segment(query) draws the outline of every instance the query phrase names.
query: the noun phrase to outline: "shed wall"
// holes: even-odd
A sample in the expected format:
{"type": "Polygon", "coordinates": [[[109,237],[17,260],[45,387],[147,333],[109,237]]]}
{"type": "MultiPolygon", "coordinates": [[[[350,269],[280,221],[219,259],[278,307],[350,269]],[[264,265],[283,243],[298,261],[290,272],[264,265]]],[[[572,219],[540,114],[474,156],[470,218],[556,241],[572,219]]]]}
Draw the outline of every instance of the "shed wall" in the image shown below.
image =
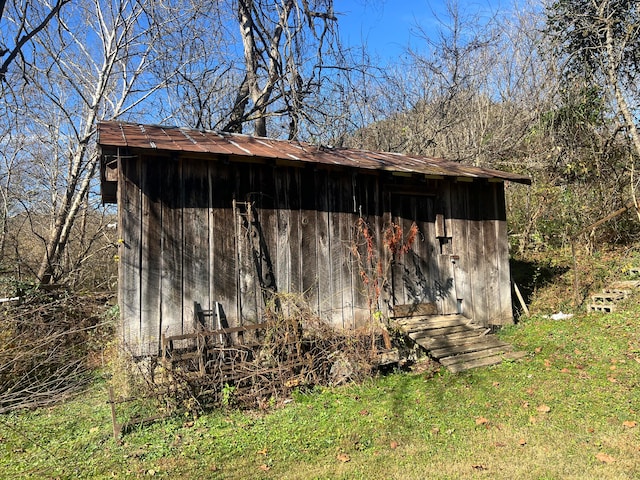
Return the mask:
{"type": "Polygon", "coordinates": [[[353,328],[363,324],[369,316],[368,295],[361,276],[361,266],[352,252],[355,245],[364,256],[366,252],[357,228],[358,218],[363,218],[369,226],[386,279],[379,306],[385,315],[394,304],[434,302],[442,313],[462,312],[482,323],[502,324],[512,322],[503,185],[499,183],[478,183],[402,178],[343,169],[319,169],[255,163],[237,163],[212,160],[141,156],[119,161],[118,201],[120,210],[120,298],[124,338],[135,354],[157,353],[160,336],[192,332],[195,327],[194,301],[209,309],[219,301],[231,326],[258,322],[265,310],[265,290],[303,293],[311,307],[323,318],[340,327],[353,328]],[[392,221],[401,226],[406,235],[414,221],[419,231],[408,253],[394,257],[383,246],[384,231],[392,221]]]}

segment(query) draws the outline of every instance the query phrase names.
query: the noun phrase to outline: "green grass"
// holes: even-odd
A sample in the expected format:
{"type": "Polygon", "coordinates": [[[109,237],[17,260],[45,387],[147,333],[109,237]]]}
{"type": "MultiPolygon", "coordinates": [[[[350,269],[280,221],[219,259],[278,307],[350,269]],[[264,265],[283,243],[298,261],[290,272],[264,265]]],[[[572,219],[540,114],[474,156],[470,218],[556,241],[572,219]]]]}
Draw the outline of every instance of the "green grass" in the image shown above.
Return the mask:
{"type": "Polygon", "coordinates": [[[198,418],[176,417],[133,429],[124,436],[122,446],[113,442],[106,384],[99,380],[84,394],[61,406],[0,416],[0,478],[190,478],[339,479],[450,479],[462,478],[511,479],[607,479],[640,478],[640,425],[640,391],[640,307],[631,302],[624,312],[607,315],[580,315],[559,322],[535,316],[501,332],[503,338],[531,354],[525,360],[454,375],[442,369],[436,373],[397,373],[355,385],[296,394],[286,406],[267,412],[214,411],[198,418]]]}

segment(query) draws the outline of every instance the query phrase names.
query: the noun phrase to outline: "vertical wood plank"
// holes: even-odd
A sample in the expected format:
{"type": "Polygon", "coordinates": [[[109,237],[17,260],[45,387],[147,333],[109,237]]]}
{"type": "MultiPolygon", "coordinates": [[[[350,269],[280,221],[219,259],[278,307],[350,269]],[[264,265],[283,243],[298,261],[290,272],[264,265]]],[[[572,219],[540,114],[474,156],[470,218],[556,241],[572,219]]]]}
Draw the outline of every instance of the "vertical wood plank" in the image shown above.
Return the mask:
{"type": "Polygon", "coordinates": [[[237,189],[235,216],[235,230],[238,266],[238,292],[240,311],[239,324],[258,323],[258,304],[262,301],[259,297],[260,283],[254,252],[259,251],[261,238],[258,213],[255,209],[252,196],[253,188],[253,178],[254,170],[252,165],[237,165],[235,170],[237,189]]]}
{"type": "Polygon", "coordinates": [[[428,197],[426,209],[428,213],[428,222],[425,226],[424,233],[426,246],[426,250],[423,254],[427,260],[428,268],[428,284],[429,294],[425,300],[425,302],[438,304],[437,287],[440,277],[438,259],[440,255],[440,241],[437,237],[438,233],[436,226],[436,214],[437,210],[436,205],[437,199],[433,197],[428,197]]]}
{"type": "Polygon", "coordinates": [[[211,186],[211,219],[210,223],[211,253],[212,268],[210,272],[210,283],[212,287],[211,302],[217,302],[221,304],[230,326],[238,325],[237,290],[236,277],[235,218],[233,213],[232,204],[235,192],[235,178],[232,174],[230,166],[220,162],[212,162],[209,166],[209,182],[211,186]]]}
{"type": "Polygon", "coordinates": [[[383,274],[385,278],[384,293],[384,312],[387,316],[391,316],[393,312],[393,308],[396,304],[394,288],[393,258],[385,243],[384,235],[386,230],[390,227],[393,218],[392,216],[391,195],[384,187],[382,183],[384,177],[379,177],[377,185],[378,193],[378,220],[376,236],[379,240],[379,252],[382,260],[383,270],[383,274]]]}
{"type": "Polygon", "coordinates": [[[181,190],[182,182],[181,174],[182,170],[181,162],[171,159],[163,162],[163,174],[161,178],[162,205],[161,256],[162,267],[161,280],[161,326],[159,334],[172,335],[178,335],[183,333],[183,282],[182,259],[183,237],[183,198],[181,190]]]}
{"type": "Polygon", "coordinates": [[[476,184],[468,184],[469,198],[469,233],[468,244],[471,284],[473,289],[473,320],[481,324],[488,325],[488,303],[485,272],[485,259],[483,231],[483,205],[481,197],[482,193],[476,184]]]}
{"type": "Polygon", "coordinates": [[[140,184],[141,174],[141,164],[137,158],[123,160],[118,158],[118,223],[118,253],[119,257],[118,274],[118,296],[122,329],[121,333],[124,344],[129,347],[134,355],[142,355],[141,346],[141,271],[142,201],[140,184]]]}
{"type": "Polygon", "coordinates": [[[371,318],[369,304],[370,296],[372,303],[371,308],[374,310],[380,307],[375,303],[375,293],[371,290],[375,287],[366,285],[360,273],[361,268],[373,283],[378,280],[375,266],[368,261],[366,241],[361,227],[358,227],[358,222],[361,215],[373,239],[374,249],[373,255],[378,258],[379,238],[376,233],[378,228],[375,212],[372,207],[373,183],[374,176],[358,174],[354,182],[354,192],[356,196],[356,212],[352,215],[351,236],[352,248],[358,249],[360,260],[352,253],[348,253],[353,301],[353,328],[369,325],[371,318]]]}
{"type": "Polygon", "coordinates": [[[343,296],[344,283],[343,268],[344,257],[342,253],[343,246],[342,219],[343,214],[341,210],[342,209],[343,197],[341,190],[341,180],[342,176],[341,172],[334,173],[332,171],[328,176],[328,197],[329,223],[328,227],[329,237],[329,257],[331,273],[330,278],[330,295],[329,299],[332,322],[336,327],[345,328],[345,324],[343,296]]]}
{"type": "Polygon", "coordinates": [[[500,299],[500,311],[498,316],[502,323],[501,324],[513,324],[513,317],[511,280],[509,258],[509,247],[506,214],[504,183],[495,184],[494,190],[496,209],[495,216],[497,224],[496,242],[498,259],[500,299]]]}
{"type": "Polygon", "coordinates": [[[357,203],[354,196],[354,179],[351,174],[344,173],[339,176],[339,180],[337,183],[339,199],[339,240],[337,254],[340,261],[340,269],[341,287],[342,298],[340,304],[343,320],[343,328],[354,328],[354,312],[353,305],[354,301],[352,265],[351,250],[353,240],[352,233],[352,229],[357,217],[357,203]]]}
{"type": "Polygon", "coordinates": [[[496,229],[495,210],[495,199],[492,189],[493,184],[483,186],[484,193],[481,197],[483,218],[482,221],[482,233],[484,244],[484,282],[486,286],[487,306],[487,314],[486,323],[491,324],[499,322],[500,308],[500,299],[499,278],[496,229]]]}
{"type": "Polygon", "coordinates": [[[316,175],[311,168],[300,171],[300,190],[301,200],[300,223],[300,248],[302,276],[301,288],[310,307],[314,310],[316,314],[320,314],[319,277],[318,264],[318,225],[319,219],[315,180],[316,175]]]}
{"type": "MultiPolygon", "coordinates": [[[[444,314],[450,314],[457,313],[457,295],[455,278],[454,273],[454,264],[451,257],[452,251],[445,251],[438,258],[440,277],[440,286],[441,312],[444,314]]],[[[442,190],[441,201],[442,200],[445,219],[445,233],[449,234],[453,228],[451,219],[452,213],[452,205],[451,188],[446,184],[442,190]]]]}
{"type": "Polygon", "coordinates": [[[211,251],[210,242],[210,227],[208,161],[185,161],[182,168],[183,188],[183,284],[184,291],[183,304],[183,332],[188,333],[196,327],[195,320],[194,303],[198,302],[205,311],[213,308],[210,302],[210,255],[211,251]]]}
{"type": "Polygon", "coordinates": [[[332,267],[330,247],[331,239],[330,227],[329,198],[329,174],[324,170],[320,170],[316,172],[315,179],[318,211],[317,212],[317,248],[319,312],[322,318],[334,325],[340,324],[333,310],[332,287],[332,275],[333,271],[332,267]]]}
{"type": "Polygon", "coordinates": [[[291,270],[288,291],[298,294],[303,293],[302,279],[303,277],[301,248],[302,248],[301,227],[301,199],[300,168],[291,168],[289,172],[289,190],[290,224],[290,239],[289,243],[291,270]]]}
{"type": "Polygon", "coordinates": [[[469,237],[469,229],[468,192],[466,189],[462,189],[459,184],[451,183],[452,195],[452,228],[451,233],[452,251],[454,255],[458,256],[455,266],[455,273],[457,297],[461,300],[461,308],[463,315],[473,318],[473,292],[470,275],[470,259],[468,243],[469,237]]]}
{"type": "Polygon", "coordinates": [[[142,250],[140,274],[141,282],[140,350],[142,355],[154,354],[158,352],[160,339],[161,313],[162,248],[162,214],[161,191],[161,178],[164,173],[160,162],[157,158],[141,157],[142,168],[141,172],[142,178],[142,250]]]}
{"type": "MultiPolygon", "coordinates": [[[[393,306],[407,304],[408,300],[405,294],[405,287],[403,278],[404,270],[404,261],[402,257],[389,251],[389,257],[391,262],[390,273],[393,296],[393,306]]],[[[402,200],[402,196],[391,194],[389,195],[390,203],[390,221],[385,225],[385,229],[393,233],[393,229],[394,225],[402,226],[403,209],[402,200]]]]}
{"type": "Polygon", "coordinates": [[[276,275],[279,290],[283,292],[287,292],[291,291],[291,284],[292,280],[291,276],[292,270],[291,247],[291,225],[290,186],[289,171],[285,168],[279,168],[274,172],[276,189],[276,256],[274,259],[274,268],[276,275]]]}
{"type": "Polygon", "coordinates": [[[256,207],[257,221],[257,232],[259,236],[259,279],[257,285],[258,312],[264,312],[266,305],[264,300],[271,301],[272,293],[281,291],[281,283],[277,272],[278,238],[278,222],[276,178],[277,172],[273,166],[263,166],[256,175],[256,182],[252,196],[252,200],[256,207]]]}

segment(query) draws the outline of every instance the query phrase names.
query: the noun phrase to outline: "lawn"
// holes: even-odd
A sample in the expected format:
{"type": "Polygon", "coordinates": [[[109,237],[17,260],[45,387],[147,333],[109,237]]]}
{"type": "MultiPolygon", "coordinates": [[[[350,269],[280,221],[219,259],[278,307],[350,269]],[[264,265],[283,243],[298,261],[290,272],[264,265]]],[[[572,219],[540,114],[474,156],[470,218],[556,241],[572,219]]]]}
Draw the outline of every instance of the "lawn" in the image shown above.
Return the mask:
{"type": "Polygon", "coordinates": [[[523,360],[454,375],[443,369],[426,368],[380,376],[361,384],[296,393],[288,402],[265,411],[216,410],[199,416],[173,417],[127,431],[119,445],[113,440],[106,382],[98,377],[89,390],[60,406],[0,416],[0,478],[156,478],[373,479],[447,479],[468,478],[507,479],[640,479],[640,307],[630,301],[620,312],[611,314],[577,314],[571,319],[556,321],[536,315],[500,332],[502,338],[530,354],[523,360]]]}

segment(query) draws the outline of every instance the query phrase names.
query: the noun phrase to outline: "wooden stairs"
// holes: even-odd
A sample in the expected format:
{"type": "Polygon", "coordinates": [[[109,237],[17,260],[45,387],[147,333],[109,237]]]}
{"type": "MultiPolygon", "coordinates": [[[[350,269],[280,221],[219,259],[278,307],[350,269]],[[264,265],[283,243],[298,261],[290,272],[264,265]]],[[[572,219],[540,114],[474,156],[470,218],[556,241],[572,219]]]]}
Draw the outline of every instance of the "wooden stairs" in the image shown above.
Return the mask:
{"type": "Polygon", "coordinates": [[[514,352],[511,345],[500,340],[494,335],[490,333],[490,329],[476,324],[462,315],[436,315],[413,314],[404,316],[396,316],[391,320],[397,329],[410,338],[450,371],[456,373],[474,368],[498,364],[505,360],[516,360],[525,357],[527,352],[514,352]]]}

